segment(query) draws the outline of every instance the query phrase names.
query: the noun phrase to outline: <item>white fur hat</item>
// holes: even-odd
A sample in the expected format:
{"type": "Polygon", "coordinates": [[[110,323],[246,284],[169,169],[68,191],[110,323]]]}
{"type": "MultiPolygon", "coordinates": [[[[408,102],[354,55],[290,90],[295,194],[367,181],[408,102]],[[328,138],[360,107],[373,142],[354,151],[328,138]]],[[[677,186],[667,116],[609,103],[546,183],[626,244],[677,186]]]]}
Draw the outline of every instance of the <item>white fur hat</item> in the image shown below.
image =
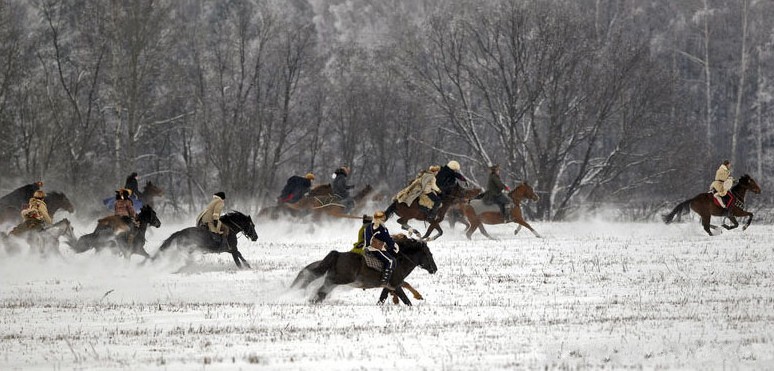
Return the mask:
{"type": "Polygon", "coordinates": [[[448,162],[447,166],[451,169],[455,171],[459,171],[460,169],[460,165],[457,161],[453,160],[452,160],[448,162]]]}

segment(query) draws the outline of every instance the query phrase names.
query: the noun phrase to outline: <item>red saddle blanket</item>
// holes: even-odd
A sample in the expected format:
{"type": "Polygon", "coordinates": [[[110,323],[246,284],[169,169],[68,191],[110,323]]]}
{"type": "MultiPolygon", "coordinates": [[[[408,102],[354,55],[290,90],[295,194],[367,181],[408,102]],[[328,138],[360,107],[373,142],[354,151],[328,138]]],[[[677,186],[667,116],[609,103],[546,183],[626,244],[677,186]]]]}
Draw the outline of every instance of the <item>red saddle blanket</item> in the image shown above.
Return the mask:
{"type": "Polygon", "coordinates": [[[727,195],[722,197],[722,198],[726,204],[725,206],[720,204],[720,202],[717,197],[712,197],[715,204],[720,207],[726,208],[733,204],[734,198],[733,194],[729,192],[726,194],[727,195]]]}

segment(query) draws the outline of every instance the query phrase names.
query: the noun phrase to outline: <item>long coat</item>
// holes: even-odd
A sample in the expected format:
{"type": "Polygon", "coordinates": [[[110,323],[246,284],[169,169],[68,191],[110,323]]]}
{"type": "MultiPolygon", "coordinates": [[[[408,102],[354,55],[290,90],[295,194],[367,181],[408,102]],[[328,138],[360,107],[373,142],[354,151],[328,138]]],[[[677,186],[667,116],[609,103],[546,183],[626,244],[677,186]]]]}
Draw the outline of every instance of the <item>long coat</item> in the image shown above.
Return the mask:
{"type": "Polygon", "coordinates": [[[336,172],[336,176],[332,183],[332,190],[334,194],[342,199],[346,199],[350,198],[349,190],[355,187],[347,184],[347,175],[342,172],[336,172]]]}
{"type": "Polygon", "coordinates": [[[721,164],[719,168],[717,169],[714,180],[711,184],[711,189],[713,189],[717,192],[720,197],[725,196],[730,187],[727,189],[724,187],[724,183],[729,179],[731,171],[725,164],[721,164]]]}
{"type": "Polygon", "coordinates": [[[452,189],[458,180],[463,181],[467,181],[466,178],[456,171],[452,169],[447,165],[443,165],[440,170],[436,176],[436,182],[438,187],[445,193],[452,189]]]}
{"type": "Polygon", "coordinates": [[[281,193],[280,198],[280,202],[294,203],[301,199],[306,192],[308,192],[312,185],[311,180],[304,177],[296,176],[291,176],[287,181],[281,193]]]}
{"type": "Polygon", "coordinates": [[[502,195],[502,191],[507,188],[501,180],[498,174],[494,173],[490,173],[487,185],[486,191],[483,193],[482,198],[484,202],[490,204],[497,201],[502,195]]]}
{"type": "Polygon", "coordinates": [[[220,218],[221,213],[224,207],[224,200],[217,196],[213,196],[213,199],[201,213],[197,217],[197,226],[206,225],[212,233],[220,233],[222,229],[220,218]]]}
{"type": "Polygon", "coordinates": [[[114,214],[120,216],[125,216],[136,217],[136,213],[134,208],[133,203],[130,199],[118,199],[115,203],[114,210],[114,214]]]}
{"type": "Polygon", "coordinates": [[[440,188],[436,185],[436,178],[434,174],[428,171],[423,171],[411,184],[396,195],[396,201],[410,205],[418,198],[420,198],[420,205],[430,208],[432,208],[434,202],[426,195],[432,192],[441,192],[440,188]]]}
{"type": "Polygon", "coordinates": [[[42,221],[49,225],[52,224],[52,220],[48,212],[46,204],[44,200],[36,198],[30,198],[28,204],[28,208],[22,211],[22,216],[25,220],[34,219],[42,221]]]}

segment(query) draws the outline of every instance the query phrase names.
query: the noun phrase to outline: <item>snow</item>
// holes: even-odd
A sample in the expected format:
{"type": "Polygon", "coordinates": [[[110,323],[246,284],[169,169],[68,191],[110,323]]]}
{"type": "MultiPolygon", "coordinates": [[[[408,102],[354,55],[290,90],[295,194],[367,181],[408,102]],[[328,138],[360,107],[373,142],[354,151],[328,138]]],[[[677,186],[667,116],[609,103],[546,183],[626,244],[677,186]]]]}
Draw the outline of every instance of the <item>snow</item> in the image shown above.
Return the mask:
{"type": "MultiPolygon", "coordinates": [[[[282,370],[335,369],[431,369],[436,370],[570,368],[767,368],[774,363],[774,275],[772,265],[774,226],[754,224],[746,231],[734,230],[709,238],[695,219],[681,224],[615,223],[596,220],[572,223],[531,223],[546,238],[538,239],[525,230],[514,236],[512,226],[494,226],[487,229],[500,240],[490,242],[477,233],[469,242],[458,225],[455,231],[443,224],[447,234],[430,244],[439,270],[433,276],[418,267],[407,280],[425,296],[423,301],[412,299],[414,306],[375,305],[379,291],[338,287],[323,304],[308,304],[310,292],[288,291],[287,287],[301,268],[332,250],[347,250],[356,237],[359,220],[309,225],[257,221],[258,241],[239,238],[239,248],[254,269],[238,270],[229,255],[174,256],[146,263],[138,255],[128,260],[106,253],[76,255],[62,247],[63,257],[44,258],[33,255],[0,256],[0,370],[105,369],[223,370],[268,368],[282,370]]],[[[166,224],[150,231],[147,249],[152,255],[167,235],[188,225],[166,224]]],[[[88,232],[94,225],[76,224],[76,235],[88,232]]],[[[394,233],[400,230],[392,221],[387,224],[394,233]]]]}

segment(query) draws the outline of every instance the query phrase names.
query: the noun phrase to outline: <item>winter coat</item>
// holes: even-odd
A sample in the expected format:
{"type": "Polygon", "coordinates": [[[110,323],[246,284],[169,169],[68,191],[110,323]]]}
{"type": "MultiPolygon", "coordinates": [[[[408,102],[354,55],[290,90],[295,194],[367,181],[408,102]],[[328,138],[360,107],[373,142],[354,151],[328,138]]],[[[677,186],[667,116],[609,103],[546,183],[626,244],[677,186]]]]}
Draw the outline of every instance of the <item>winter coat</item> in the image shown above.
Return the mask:
{"type": "Polygon", "coordinates": [[[501,195],[503,190],[508,189],[501,180],[498,174],[494,173],[490,173],[487,185],[486,191],[483,193],[482,198],[485,203],[490,204],[494,203],[501,195]]]}
{"type": "Polygon", "coordinates": [[[398,253],[399,249],[390,235],[389,232],[383,224],[376,227],[372,222],[364,229],[364,241],[366,244],[366,249],[370,251],[385,251],[394,255],[398,253]]]}
{"type": "Polygon", "coordinates": [[[342,199],[346,199],[350,198],[349,190],[355,187],[347,184],[347,176],[345,173],[336,171],[336,176],[332,183],[332,190],[335,195],[342,199]]]}
{"type": "Polygon", "coordinates": [[[287,181],[281,193],[280,198],[280,202],[294,203],[301,199],[305,193],[307,193],[310,189],[312,184],[311,180],[304,177],[298,176],[291,176],[287,181]]]}
{"type": "Polygon", "coordinates": [[[457,180],[463,181],[463,182],[467,181],[466,178],[456,171],[451,169],[447,165],[443,165],[435,177],[437,186],[445,193],[446,193],[455,186],[457,180]]]}
{"type": "Polygon", "coordinates": [[[132,191],[132,195],[135,195],[139,197],[138,180],[134,177],[130,176],[126,179],[124,188],[132,191]]]}
{"type": "Polygon", "coordinates": [[[221,213],[224,207],[224,200],[217,196],[213,196],[213,199],[202,212],[198,215],[196,224],[197,226],[206,225],[212,233],[220,233],[222,229],[220,218],[221,213]]]}
{"type": "Polygon", "coordinates": [[[355,253],[362,255],[364,254],[365,241],[365,237],[364,235],[366,227],[367,229],[368,224],[363,224],[359,230],[358,233],[358,240],[353,244],[353,248],[349,251],[355,253]]]}
{"type": "Polygon", "coordinates": [[[128,199],[117,199],[114,207],[115,211],[114,214],[120,216],[129,216],[136,219],[136,213],[133,204],[132,200],[128,199]]]}
{"type": "Polygon", "coordinates": [[[30,198],[28,202],[28,207],[22,211],[22,216],[24,220],[35,219],[44,222],[49,225],[52,224],[52,220],[48,212],[46,204],[44,200],[36,198],[30,198]]]}
{"type": "Polygon", "coordinates": [[[436,178],[434,174],[428,171],[423,171],[411,184],[396,195],[396,201],[405,203],[407,205],[411,205],[417,198],[421,198],[419,204],[425,207],[432,208],[434,202],[427,195],[433,192],[441,192],[436,183],[436,178]]]}
{"type": "Polygon", "coordinates": [[[714,181],[711,184],[711,190],[715,190],[721,197],[726,195],[727,191],[730,190],[730,187],[726,188],[724,184],[730,177],[731,172],[725,164],[721,164],[716,172],[714,181]]]}

